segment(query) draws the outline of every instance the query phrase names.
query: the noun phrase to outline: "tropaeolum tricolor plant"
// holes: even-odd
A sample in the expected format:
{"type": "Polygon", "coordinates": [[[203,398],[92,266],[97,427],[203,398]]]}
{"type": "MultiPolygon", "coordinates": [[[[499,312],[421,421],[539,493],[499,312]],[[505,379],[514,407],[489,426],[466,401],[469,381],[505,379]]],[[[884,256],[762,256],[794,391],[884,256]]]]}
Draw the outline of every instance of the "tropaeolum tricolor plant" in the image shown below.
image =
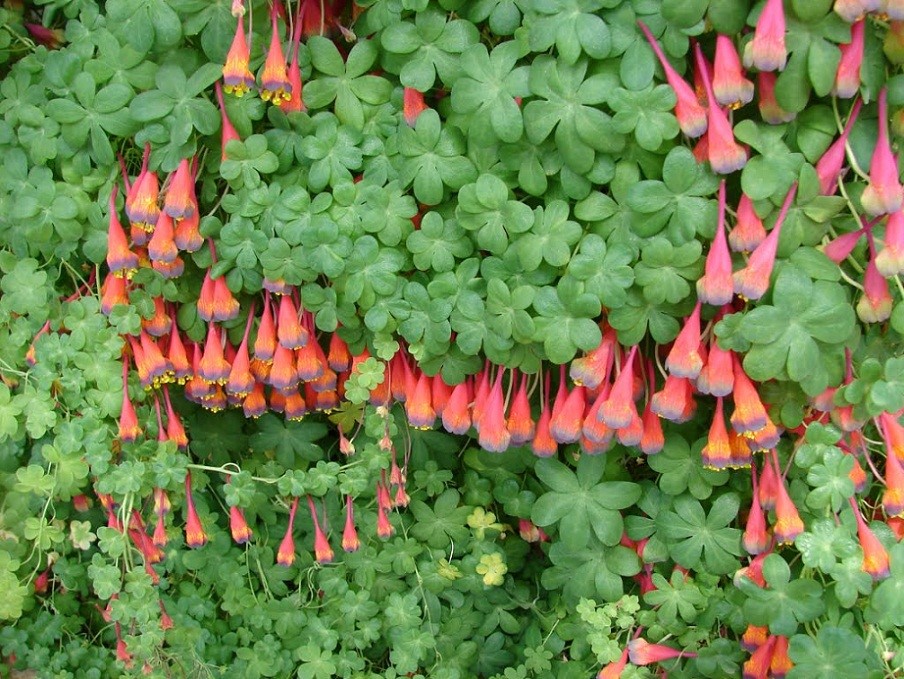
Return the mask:
{"type": "Polygon", "coordinates": [[[24,671],[46,676],[420,677],[885,677],[904,672],[904,357],[904,199],[897,149],[904,131],[904,6],[899,0],[486,0],[254,1],[48,0],[32,7],[9,1],[0,12],[0,587],[0,676],[24,671]]]}

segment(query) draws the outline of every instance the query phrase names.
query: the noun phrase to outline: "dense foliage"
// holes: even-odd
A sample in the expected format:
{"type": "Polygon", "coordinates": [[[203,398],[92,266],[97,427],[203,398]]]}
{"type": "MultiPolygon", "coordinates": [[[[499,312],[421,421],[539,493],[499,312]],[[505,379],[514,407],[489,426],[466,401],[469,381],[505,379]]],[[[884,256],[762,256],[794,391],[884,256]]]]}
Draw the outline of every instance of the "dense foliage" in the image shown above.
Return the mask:
{"type": "Polygon", "coordinates": [[[899,0],[337,0],[216,0],[6,0],[0,17],[0,677],[28,670],[47,677],[163,676],[500,678],[617,676],[843,678],[896,676],[904,667],[904,357],[904,215],[896,149],[904,128],[904,8],[899,0]]]}

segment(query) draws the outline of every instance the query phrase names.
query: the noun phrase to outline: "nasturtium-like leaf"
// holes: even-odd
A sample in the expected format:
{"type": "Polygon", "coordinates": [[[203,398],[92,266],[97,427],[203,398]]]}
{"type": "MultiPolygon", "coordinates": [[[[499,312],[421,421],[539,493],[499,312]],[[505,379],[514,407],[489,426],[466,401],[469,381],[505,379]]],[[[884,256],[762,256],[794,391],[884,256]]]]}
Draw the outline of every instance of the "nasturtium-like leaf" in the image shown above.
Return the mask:
{"type": "Polygon", "coordinates": [[[735,129],[735,136],[741,142],[748,144],[758,151],[745,166],[741,176],[741,185],[744,193],[754,201],[771,198],[780,203],[797,176],[804,161],[803,154],[790,152],[784,141],[784,126],[772,126],[750,120],[739,122],[735,129]]]}
{"type": "Polygon", "coordinates": [[[689,297],[691,293],[691,285],[701,274],[703,265],[702,248],[699,241],[693,240],[676,247],[664,237],[656,237],[648,240],[643,248],[640,261],[635,268],[635,280],[643,289],[644,298],[655,305],[664,302],[675,304],[689,297]]]}
{"type": "Polygon", "coordinates": [[[363,158],[363,154],[360,145],[362,141],[362,134],[353,127],[343,124],[336,117],[326,114],[318,119],[314,134],[307,137],[301,142],[301,149],[305,157],[313,161],[308,174],[308,188],[312,191],[322,191],[327,185],[334,186],[345,181],[353,181],[352,171],[360,169],[363,158]]]}
{"type": "Polygon", "coordinates": [[[609,546],[602,544],[592,536],[586,542],[576,547],[570,547],[563,542],[555,542],[550,550],[550,558],[554,565],[544,570],[541,576],[541,582],[546,589],[562,589],[564,595],[569,601],[576,602],[582,598],[592,598],[604,601],[618,601],[624,593],[625,585],[623,579],[637,574],[641,569],[641,561],[635,552],[621,545],[609,546]]]}
{"type": "Polygon", "coordinates": [[[535,340],[542,343],[547,356],[551,362],[560,364],[568,362],[577,354],[578,350],[588,351],[598,346],[602,336],[596,319],[602,310],[597,296],[579,290],[580,285],[563,278],[556,289],[548,285],[539,289],[534,297],[533,306],[541,316],[535,319],[536,328],[535,340]]]}
{"type": "MultiPolygon", "coordinates": [[[[609,322],[618,332],[619,341],[626,346],[638,344],[648,332],[657,343],[664,344],[674,340],[681,328],[675,314],[681,313],[671,305],[651,303],[639,292],[636,287],[629,289],[626,304],[610,311],[609,322]]],[[[689,307],[687,313],[691,312],[689,307]]]]}
{"type": "Polygon", "coordinates": [[[526,270],[535,270],[544,259],[549,265],[560,267],[566,265],[570,260],[573,247],[582,234],[581,226],[569,219],[569,209],[566,202],[554,199],[543,208],[539,207],[534,210],[533,226],[524,235],[520,236],[517,242],[518,251],[522,264],[526,270]]]}
{"type": "Polygon", "coordinates": [[[261,183],[260,175],[274,173],[278,168],[278,159],[267,147],[267,139],[262,135],[253,135],[242,141],[230,141],[227,145],[226,152],[227,158],[220,164],[220,174],[230,185],[234,189],[241,189],[245,187],[254,188],[261,183]]]}
{"type": "Polygon", "coordinates": [[[401,84],[425,93],[433,87],[437,76],[447,86],[452,85],[461,73],[460,55],[465,49],[478,42],[479,34],[474,24],[462,19],[447,20],[447,15],[431,9],[415,14],[414,23],[403,21],[388,26],[381,34],[381,43],[386,51],[398,57],[385,59],[389,67],[401,62],[400,69],[392,68],[393,73],[398,70],[401,84]]]}
{"type": "Polygon", "coordinates": [[[666,625],[673,624],[676,620],[678,615],[686,622],[693,622],[705,607],[707,602],[706,597],[692,579],[676,569],[669,580],[654,572],[652,578],[655,589],[646,593],[643,597],[644,601],[652,606],[657,607],[657,617],[666,625]]]}
{"type": "Polygon", "coordinates": [[[554,133],[555,143],[567,166],[577,174],[584,174],[593,167],[596,152],[611,153],[619,151],[624,147],[624,137],[610,132],[601,135],[599,130],[612,130],[611,118],[597,106],[608,99],[609,79],[604,75],[587,76],[587,61],[579,61],[572,65],[546,57],[537,57],[530,66],[529,92],[539,97],[528,102],[524,108],[524,121],[526,137],[537,145],[554,133]]]}
{"type": "Polygon", "coordinates": [[[844,288],[838,283],[823,281],[813,281],[797,267],[787,264],[780,271],[772,291],[772,305],[762,304],[744,315],[739,327],[740,334],[753,345],[744,358],[744,367],[750,377],[758,381],[764,381],[775,378],[792,380],[799,383],[805,392],[811,396],[819,393],[827,386],[840,380],[840,371],[843,365],[843,343],[847,341],[855,327],[855,316],[844,288]]]}
{"type": "Polygon", "coordinates": [[[738,587],[748,597],[743,606],[744,616],[750,624],[768,626],[772,633],[789,636],[795,633],[800,623],[810,622],[822,614],[825,608],[821,583],[809,578],[792,578],[791,570],[783,557],[777,554],[771,554],[763,561],[763,576],[767,584],[764,589],[745,577],[738,578],[738,587]]]}
{"type": "Polygon", "coordinates": [[[857,552],[857,544],[849,530],[828,519],[818,519],[796,538],[795,544],[801,555],[804,564],[810,567],[817,568],[826,573],[830,572],[839,559],[848,557],[857,552]]]}
{"type": "Polygon", "coordinates": [[[526,204],[511,198],[509,189],[503,181],[493,174],[486,173],[481,175],[475,183],[464,186],[459,193],[456,214],[459,223],[465,230],[476,233],[476,243],[480,248],[496,255],[501,255],[509,246],[510,237],[514,234],[521,234],[531,229],[535,220],[535,215],[526,204]]]}
{"type": "Polygon", "coordinates": [[[464,155],[466,148],[465,140],[459,130],[451,126],[443,126],[436,111],[426,110],[420,114],[413,130],[405,124],[400,125],[398,142],[399,154],[399,179],[403,187],[411,186],[417,200],[428,205],[438,205],[443,199],[445,187],[456,190],[478,178],[473,162],[464,155]]]}
{"type": "Polygon", "coordinates": [[[317,422],[298,422],[284,421],[271,413],[262,416],[258,421],[258,430],[249,440],[251,450],[273,454],[288,466],[295,465],[299,458],[310,462],[322,459],[324,452],[316,442],[326,435],[326,426],[317,422]]]}
{"type": "Polygon", "coordinates": [[[854,484],[850,477],[850,472],[854,465],[855,459],[852,455],[844,454],[840,449],[834,448],[826,451],[821,462],[812,466],[807,475],[807,482],[812,488],[806,499],[806,505],[818,510],[829,508],[834,512],[838,512],[843,505],[847,504],[846,500],[854,495],[854,484]]]}
{"type": "Polygon", "coordinates": [[[685,568],[702,570],[714,574],[723,574],[732,572],[738,568],[741,552],[741,530],[730,526],[737,517],[741,499],[736,494],[730,492],[719,496],[712,504],[708,515],[697,500],[685,495],[678,496],[673,503],[673,510],[662,512],[656,519],[657,533],[669,542],[669,553],[677,563],[685,568]]]}
{"type": "Polygon", "coordinates": [[[787,674],[788,679],[802,679],[817,676],[827,679],[848,679],[855,677],[867,676],[868,666],[868,657],[875,653],[868,650],[863,639],[849,629],[825,624],[819,628],[815,638],[802,634],[797,634],[791,637],[788,652],[794,665],[787,674]]]}
{"type": "Polygon", "coordinates": [[[527,67],[515,65],[521,54],[521,46],[514,41],[497,44],[490,53],[481,42],[470,47],[461,54],[462,76],[458,78],[452,88],[451,103],[456,112],[470,115],[473,125],[487,124],[502,142],[515,143],[523,134],[524,126],[521,109],[515,100],[516,97],[525,97],[529,95],[527,67]]]}
{"type": "Polygon", "coordinates": [[[577,251],[568,263],[565,277],[572,277],[582,283],[585,291],[598,297],[602,306],[610,311],[626,304],[628,290],[634,281],[634,273],[631,267],[633,256],[629,248],[618,244],[608,247],[604,239],[592,233],[584,236],[581,240],[577,251]]]}
{"type": "Polygon", "coordinates": [[[116,36],[140,52],[148,52],[152,47],[159,50],[165,50],[176,45],[182,36],[182,28],[179,16],[167,0],[112,0],[106,7],[108,24],[116,36]]]}
{"type": "Polygon", "coordinates": [[[460,545],[466,544],[469,534],[467,519],[474,507],[467,505],[460,505],[460,495],[455,489],[448,489],[437,497],[432,508],[423,502],[413,501],[410,506],[411,513],[417,522],[411,527],[411,534],[435,548],[444,548],[451,542],[460,545]]]}
{"type": "Polygon", "coordinates": [[[316,35],[309,38],[306,43],[313,68],[323,75],[304,84],[303,97],[306,106],[311,109],[321,109],[334,102],[334,112],[339,121],[356,130],[362,130],[365,123],[364,104],[379,105],[389,100],[392,87],[386,79],[369,73],[378,55],[378,48],[374,40],[359,40],[344,59],[333,42],[322,36],[316,35]]]}
{"type": "Polygon", "coordinates": [[[538,526],[545,527],[558,523],[560,542],[564,548],[577,550],[586,546],[592,534],[605,545],[617,545],[623,531],[623,522],[619,510],[632,505],[640,496],[640,485],[626,482],[601,482],[605,468],[605,456],[581,456],[575,472],[560,462],[549,458],[539,460],[535,467],[536,476],[552,490],[538,497],[531,512],[531,518],[538,526]]]}
{"type": "Polygon", "coordinates": [[[688,492],[696,498],[702,500],[707,499],[712,493],[714,488],[726,484],[729,478],[729,471],[718,471],[704,468],[699,450],[703,444],[699,442],[691,447],[683,437],[674,432],[668,432],[662,452],[648,458],[647,463],[651,469],[661,474],[658,484],[663,493],[676,497],[688,492]]]}
{"type": "Polygon", "coordinates": [[[420,229],[412,231],[407,238],[406,246],[412,254],[414,265],[422,271],[434,271],[440,273],[453,270],[457,260],[470,256],[473,251],[473,244],[455,220],[445,220],[438,212],[429,212],[422,217],[420,229]]]}
{"type": "Polygon", "coordinates": [[[713,236],[711,229],[717,219],[717,204],[706,197],[714,194],[718,187],[718,179],[707,169],[697,162],[689,150],[681,146],[672,149],[666,157],[662,170],[663,181],[647,180],[636,183],[628,190],[627,205],[642,216],[634,221],[633,228],[637,235],[646,238],[656,235],[665,229],[665,236],[676,246],[684,245],[693,239],[698,233],[707,237],[713,236]]]}
{"type": "Polygon", "coordinates": [[[639,91],[632,91],[620,88],[612,92],[609,97],[609,104],[616,113],[613,119],[613,129],[624,134],[633,133],[639,146],[648,151],[657,151],[662,145],[664,141],[672,139],[679,134],[678,122],[672,112],[675,102],[674,91],[667,85],[659,85],[655,87],[651,86],[639,91]]]}
{"type": "Polygon", "coordinates": [[[594,59],[603,59],[609,55],[611,44],[609,28],[603,19],[597,14],[598,10],[609,4],[602,0],[531,0],[528,4],[531,10],[541,15],[529,21],[527,35],[532,52],[545,52],[555,45],[558,53],[566,63],[573,64],[584,54],[594,59]]]}

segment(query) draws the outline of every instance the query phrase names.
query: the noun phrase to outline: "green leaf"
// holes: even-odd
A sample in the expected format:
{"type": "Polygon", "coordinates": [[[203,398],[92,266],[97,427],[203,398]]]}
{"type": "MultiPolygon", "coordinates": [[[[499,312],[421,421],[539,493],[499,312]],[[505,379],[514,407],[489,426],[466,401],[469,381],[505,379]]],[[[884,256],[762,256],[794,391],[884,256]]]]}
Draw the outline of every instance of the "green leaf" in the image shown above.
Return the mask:
{"type": "Polygon", "coordinates": [[[820,627],[815,639],[807,635],[797,634],[790,639],[788,653],[794,665],[787,674],[788,679],[803,679],[807,677],[819,676],[828,679],[847,679],[858,676],[867,676],[867,657],[869,653],[862,639],[848,629],[827,625],[820,627]]]}
{"type": "Polygon", "coordinates": [[[622,518],[618,510],[631,505],[640,497],[640,487],[636,484],[621,482],[601,482],[605,461],[602,457],[582,456],[578,463],[576,475],[559,462],[549,459],[539,460],[536,467],[537,475],[552,491],[539,496],[532,509],[531,518],[538,525],[545,528],[559,522],[559,535],[563,545],[577,550],[586,544],[592,534],[605,545],[614,545],[618,543],[623,530],[622,518]]]}
{"type": "Polygon", "coordinates": [[[698,500],[685,496],[676,497],[673,505],[674,511],[662,512],[656,519],[657,533],[669,541],[669,553],[677,563],[688,569],[702,568],[708,572],[715,574],[730,573],[738,568],[738,557],[742,552],[740,541],[742,531],[728,526],[737,516],[740,501],[735,493],[726,493],[717,498],[707,516],[698,500]]]}
{"type": "Polygon", "coordinates": [[[743,607],[745,617],[751,624],[768,626],[772,633],[787,636],[793,635],[798,628],[798,623],[805,623],[817,618],[825,609],[821,584],[814,580],[806,578],[792,580],[789,566],[782,557],[776,554],[771,554],[763,561],[763,574],[768,586],[763,589],[745,577],[738,580],[738,586],[748,597],[743,607]]]}

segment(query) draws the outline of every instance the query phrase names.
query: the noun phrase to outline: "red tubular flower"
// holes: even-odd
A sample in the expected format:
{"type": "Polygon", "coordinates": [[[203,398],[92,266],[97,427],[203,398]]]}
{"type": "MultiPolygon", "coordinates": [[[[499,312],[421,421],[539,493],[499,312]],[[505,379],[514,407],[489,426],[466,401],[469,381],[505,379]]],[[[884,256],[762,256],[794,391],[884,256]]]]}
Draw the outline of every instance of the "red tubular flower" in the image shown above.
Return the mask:
{"type": "Polygon", "coordinates": [[[750,252],[760,245],[767,235],[761,219],[756,213],[752,202],[746,194],[742,194],[737,211],[737,222],[729,234],[728,239],[731,249],[736,252],[750,252]]]}
{"type": "Polygon", "coordinates": [[[480,421],[478,440],[481,447],[491,452],[504,453],[510,444],[511,436],[506,427],[502,386],[503,370],[500,368],[487,398],[483,416],[480,421]]]}
{"type": "Polygon", "coordinates": [[[353,552],[359,550],[360,543],[354,520],[353,503],[351,496],[346,496],[346,518],[342,540],[342,547],[345,552],[353,552]]]}
{"type": "Polygon", "coordinates": [[[288,349],[296,349],[305,345],[309,338],[309,334],[300,321],[300,315],[293,302],[290,295],[281,295],[280,300],[276,326],[278,342],[282,346],[288,349]]]}
{"type": "Polygon", "coordinates": [[[154,307],[154,315],[149,319],[142,318],[142,327],[150,335],[154,337],[159,338],[169,333],[172,327],[172,320],[167,312],[163,298],[158,296],[152,299],[154,307]]]}
{"type": "Polygon", "coordinates": [[[168,279],[176,278],[182,275],[184,271],[184,262],[180,257],[176,257],[173,261],[168,263],[158,260],[153,260],[151,263],[153,269],[162,275],[162,277],[168,279]]]}
{"type": "Polygon", "coordinates": [[[762,71],[757,74],[759,98],[758,99],[758,107],[763,120],[768,123],[774,125],[782,124],[795,119],[796,113],[787,111],[781,107],[777,100],[775,93],[775,87],[777,79],[774,73],[762,71]]]}
{"type": "Polygon", "coordinates": [[[136,366],[139,370],[139,376],[144,387],[155,386],[166,381],[169,366],[158,345],[146,331],[142,329],[139,336],[141,352],[145,366],[143,371],[139,363],[139,358],[135,355],[136,366]],[[144,378],[141,377],[144,372],[144,378]]]}
{"type": "Polygon", "coordinates": [[[880,9],[880,0],[835,0],[833,8],[834,12],[847,22],[852,24],[862,21],[867,13],[874,12],[880,9]]]}
{"type": "Polygon", "coordinates": [[[703,366],[703,360],[699,352],[701,333],[700,322],[701,304],[699,300],[675,340],[665,362],[665,368],[672,376],[693,379],[697,378],[703,366]]]}
{"type": "Polygon", "coordinates": [[[723,398],[719,396],[716,400],[716,405],[707,441],[701,452],[702,460],[704,467],[719,470],[727,468],[731,465],[731,448],[727,429],[725,424],[723,398]]]}
{"type": "Polygon", "coordinates": [[[245,417],[255,419],[261,416],[265,411],[267,406],[263,384],[259,382],[255,382],[250,393],[244,399],[242,403],[243,411],[245,417]]]}
{"type": "Polygon", "coordinates": [[[527,389],[528,378],[527,374],[522,374],[519,386],[512,401],[506,423],[506,427],[511,434],[511,445],[520,446],[532,440],[536,427],[531,415],[531,406],[528,398],[527,389]]]}
{"type": "Polygon", "coordinates": [[[239,97],[243,96],[254,84],[254,77],[249,68],[250,52],[243,25],[243,18],[238,15],[236,31],[224,65],[223,72],[224,90],[239,97]]]}
{"type": "Polygon", "coordinates": [[[273,360],[275,351],[277,347],[277,334],[270,303],[269,302],[269,292],[264,304],[256,339],[254,345],[254,357],[260,361],[269,362],[273,360]]]}
{"type": "Polygon", "coordinates": [[[293,39],[293,54],[288,71],[288,80],[290,84],[292,95],[290,99],[282,101],[279,105],[282,111],[286,113],[305,111],[306,107],[303,101],[303,85],[301,77],[299,59],[299,53],[303,22],[297,19],[293,39]]]}
{"type": "Polygon", "coordinates": [[[163,391],[167,414],[167,436],[168,440],[174,441],[181,450],[187,449],[189,441],[183,424],[180,418],[173,408],[169,393],[168,388],[164,386],[163,391]]]}
{"type": "Polygon", "coordinates": [[[221,138],[221,161],[225,161],[227,157],[226,149],[227,145],[230,141],[241,141],[241,138],[234,126],[231,122],[226,111],[222,88],[218,80],[215,84],[215,92],[220,110],[222,131],[221,138]]]}
{"type": "Polygon", "coordinates": [[[652,644],[639,637],[628,642],[627,646],[630,662],[635,665],[643,666],[668,660],[681,657],[691,658],[696,657],[696,653],[676,649],[660,644],[652,644]]]}
{"type": "Polygon", "coordinates": [[[202,524],[196,511],[192,496],[191,483],[191,475],[188,471],[185,480],[186,504],[187,515],[185,528],[186,544],[191,548],[197,548],[203,546],[207,541],[207,537],[202,524]]]}
{"type": "Polygon", "coordinates": [[[130,278],[138,268],[138,256],[130,250],[127,237],[118,216],[115,202],[118,188],[114,185],[109,200],[109,211],[108,244],[106,260],[111,272],[120,277],[130,278]]]}
{"type": "Polygon", "coordinates": [[[442,414],[442,420],[444,428],[449,432],[455,434],[464,434],[471,428],[471,417],[469,408],[470,398],[467,380],[454,387],[442,414]]]}
{"type": "Polygon", "coordinates": [[[123,385],[123,393],[121,413],[119,420],[118,431],[118,438],[124,442],[133,442],[142,434],[142,430],[138,422],[136,413],[128,392],[128,378],[129,364],[128,360],[124,358],[122,371],[123,385]]]}
{"type": "Polygon", "coordinates": [[[714,337],[710,344],[706,362],[696,380],[696,388],[699,393],[715,396],[726,396],[732,393],[734,383],[733,366],[733,355],[731,351],[720,348],[714,337]]]}
{"type": "MultiPolygon", "coordinates": [[[[326,376],[326,358],[321,351],[317,340],[305,342],[305,345],[295,350],[296,368],[297,377],[301,381],[311,383],[313,389],[314,381],[326,376]]],[[[325,384],[324,387],[329,387],[329,384],[325,384]]]]}
{"type": "Polygon", "coordinates": [[[125,278],[117,276],[111,272],[105,278],[101,290],[101,310],[103,314],[108,315],[112,312],[113,308],[119,305],[128,306],[129,300],[127,286],[127,282],[125,278]]]}
{"type": "Polygon", "coordinates": [[[688,402],[689,398],[693,402],[691,394],[692,392],[690,380],[672,375],[668,375],[662,388],[651,397],[651,410],[661,417],[673,422],[682,422],[688,420],[688,412],[693,413],[693,407],[688,402]]]}
{"type": "Polygon", "coordinates": [[[558,445],[550,432],[551,410],[547,402],[542,409],[537,424],[534,437],[531,443],[532,452],[539,457],[552,457],[558,452],[558,445]]]}
{"type": "Polygon", "coordinates": [[[644,454],[649,455],[655,454],[661,451],[664,445],[664,434],[659,416],[653,412],[650,401],[647,402],[642,417],[643,434],[639,443],[640,448],[644,454]]]}
{"type": "Polygon", "coordinates": [[[858,539],[863,553],[863,557],[861,569],[876,581],[889,577],[889,557],[888,553],[873,531],[868,526],[854,498],[850,496],[849,501],[854,514],[857,526],[858,539]]]}
{"type": "Polygon", "coordinates": [[[597,389],[603,382],[608,381],[613,363],[617,344],[617,334],[613,328],[608,327],[604,330],[600,345],[585,356],[573,360],[570,366],[569,375],[575,385],[585,386],[589,389],[597,389]]]}
{"type": "Polygon", "coordinates": [[[163,211],[175,220],[185,218],[194,214],[196,207],[192,201],[193,185],[192,174],[188,159],[182,159],[179,164],[174,174],[170,177],[169,184],[164,201],[163,211]]]}
{"type": "Polygon", "coordinates": [[[752,100],[754,87],[753,83],[745,77],[736,48],[730,37],[719,34],[716,39],[716,43],[712,86],[715,97],[718,104],[736,109],[752,100]]]}
{"type": "Polygon", "coordinates": [[[879,273],[888,278],[904,272],[904,211],[899,210],[889,215],[887,220],[883,247],[874,258],[876,268],[879,273]]]}
{"type": "Polygon", "coordinates": [[[217,327],[214,323],[210,323],[202,357],[199,364],[199,375],[205,381],[212,384],[225,384],[228,380],[231,367],[225,358],[223,348],[217,327]]]}
{"type": "Polygon", "coordinates": [[[554,440],[560,444],[573,443],[578,441],[581,436],[586,404],[586,391],[584,386],[575,386],[558,408],[553,406],[550,422],[550,432],[554,440]]]}
{"type": "Polygon", "coordinates": [[[778,443],[782,434],[779,429],[767,414],[766,423],[763,427],[756,431],[746,435],[750,445],[751,450],[757,451],[770,449],[775,447],[778,443]]]}
{"type": "Polygon", "coordinates": [[[176,222],[173,236],[176,247],[187,252],[194,252],[198,250],[202,247],[204,240],[200,232],[200,214],[195,190],[193,184],[190,189],[190,201],[194,208],[192,214],[176,222]]]}
{"type": "Polygon", "coordinates": [[[121,626],[119,622],[116,622],[114,626],[115,628],[116,640],[116,656],[117,660],[123,663],[126,668],[131,668],[134,663],[133,655],[129,652],[121,634],[121,626]]]}
{"type": "Polygon", "coordinates": [[[823,247],[823,253],[831,260],[837,264],[839,264],[850,255],[864,233],[866,229],[862,228],[855,231],[843,234],[837,237],[828,243],[823,247]]]}
{"type": "Polygon", "coordinates": [[[628,660],[628,648],[625,646],[619,659],[608,664],[600,670],[597,676],[597,679],[620,679],[622,671],[624,670],[628,660]]]}
{"type": "Polygon", "coordinates": [[[295,543],[293,534],[294,522],[299,500],[299,498],[295,497],[290,508],[289,515],[289,520],[286,531],[278,549],[277,556],[277,564],[288,567],[294,563],[296,556],[295,543]]]}
{"type": "Polygon", "coordinates": [[[859,90],[861,82],[860,75],[864,52],[865,19],[861,19],[851,26],[851,42],[840,45],[841,55],[836,74],[832,92],[835,96],[842,98],[850,98],[855,96],[859,90]]]}
{"type": "Polygon", "coordinates": [[[275,105],[279,105],[292,99],[293,93],[287,70],[286,61],[283,51],[278,30],[276,13],[271,14],[271,23],[272,29],[270,46],[261,77],[261,100],[270,101],[275,105]]]}
{"type": "MultiPolygon", "coordinates": [[[[639,445],[643,435],[643,422],[639,414],[635,414],[629,424],[625,427],[619,428],[614,432],[620,444],[627,447],[635,446],[639,445]]],[[[604,452],[601,448],[599,452],[604,452]]]]}
{"type": "Polygon", "coordinates": [[[313,522],[315,535],[314,544],[315,558],[318,563],[324,564],[332,562],[334,554],[327,538],[320,525],[316,509],[313,500],[310,495],[307,495],[307,501],[313,522]]]}
{"type": "Polygon", "coordinates": [[[769,636],[768,640],[756,649],[748,660],[744,663],[743,670],[743,679],[766,679],[769,673],[772,658],[776,643],[777,637],[773,636],[769,636]]]}
{"type": "Polygon", "coordinates": [[[898,170],[895,156],[889,141],[888,131],[887,92],[885,87],[879,93],[879,126],[878,137],[871,161],[868,185],[861,195],[861,202],[865,211],[872,216],[894,213],[901,209],[904,192],[898,178],[898,170]]]}
{"type": "Polygon", "coordinates": [[[174,225],[172,217],[162,211],[158,217],[152,236],[148,244],[148,255],[153,263],[171,264],[175,262],[178,257],[178,249],[174,240],[174,225]]]}
{"type": "Polygon", "coordinates": [[[331,334],[327,357],[328,363],[331,369],[337,372],[343,372],[349,369],[351,362],[351,356],[347,345],[337,331],[331,334]]]}
{"type": "Polygon", "coordinates": [[[309,411],[308,403],[300,391],[296,390],[286,394],[284,409],[285,419],[288,421],[301,421],[309,411]]]}
{"type": "Polygon", "coordinates": [[[788,655],[789,642],[788,638],[777,634],[770,665],[770,671],[772,679],[783,679],[786,675],[793,667],[793,663],[788,655]]]}
{"type": "Polygon", "coordinates": [[[598,416],[601,421],[611,428],[616,429],[628,426],[637,412],[633,399],[633,363],[637,350],[637,346],[633,346],[630,351],[619,374],[613,384],[608,398],[600,407],[598,416]]]}
{"type": "Polygon", "coordinates": [[[785,42],[786,25],[783,4],[783,0],[767,0],[765,5],[756,23],[754,37],[745,47],[743,58],[744,66],[748,68],[754,67],[760,71],[780,71],[784,69],[787,59],[787,52],[785,42]]]}
{"type": "Polygon", "coordinates": [[[894,301],[891,295],[888,282],[877,269],[874,255],[868,262],[864,276],[863,292],[856,305],[856,310],[859,317],[864,323],[876,323],[885,321],[891,316],[892,308],[894,301]]]}
{"type": "MultiPolygon", "coordinates": [[[[716,233],[705,263],[704,276],[699,279],[696,284],[698,298],[701,302],[713,305],[723,305],[731,302],[734,292],[732,275],[733,271],[732,262],[725,231],[725,180],[720,183],[719,194],[719,214],[716,233]]],[[[696,379],[697,375],[682,375],[696,379]]],[[[699,327],[699,312],[697,323],[699,327]]]]}
{"type": "Polygon", "coordinates": [[[403,93],[403,115],[406,122],[409,126],[414,127],[418,117],[421,113],[429,108],[425,102],[423,93],[413,88],[405,87],[403,93]]]}
{"type": "Polygon", "coordinates": [[[421,371],[418,377],[413,391],[406,400],[404,406],[409,423],[413,428],[428,430],[432,428],[436,419],[436,413],[432,406],[432,391],[431,378],[421,371]]]}
{"type": "Polygon", "coordinates": [[[775,508],[776,520],[773,530],[776,541],[780,545],[793,543],[796,538],[804,529],[804,525],[794,504],[788,493],[783,480],[778,477],[777,492],[775,508]]]}
{"type": "Polygon", "coordinates": [[[214,306],[215,306],[214,293],[214,283],[209,267],[206,272],[199,291],[198,300],[196,305],[198,316],[203,320],[207,322],[213,321],[215,313],[214,306]]]}
{"type": "Polygon", "coordinates": [[[253,306],[249,311],[244,333],[232,364],[228,380],[225,386],[227,394],[241,398],[246,397],[254,387],[255,381],[250,369],[250,359],[248,347],[248,340],[253,318],[253,306]]]}
{"type": "MultiPolygon", "coordinates": [[[[148,171],[148,166],[150,151],[150,144],[146,144],[144,152],[142,167],[140,174],[128,189],[126,199],[126,213],[130,223],[134,227],[140,232],[150,233],[156,223],[160,210],[158,204],[158,181],[156,173],[148,171]]],[[[146,240],[136,241],[135,245],[145,245],[146,240]]]]}
{"type": "Polygon", "coordinates": [[[708,123],[705,109],[701,105],[693,89],[675,70],[668,61],[651,32],[643,22],[638,21],[638,24],[662,66],[668,83],[672,88],[676,96],[675,116],[683,133],[688,136],[694,138],[699,137],[706,132],[708,123]]]}
{"type": "Polygon", "coordinates": [[[731,423],[734,429],[740,434],[744,434],[748,432],[755,432],[765,426],[768,417],[765,409],[753,384],[743,369],[740,359],[734,356],[734,383],[733,396],[735,409],[731,417],[731,423]]]}
{"type": "Polygon", "coordinates": [[[769,546],[770,539],[763,510],[759,500],[757,470],[752,467],[752,477],[753,493],[752,502],[742,540],[743,547],[750,555],[757,555],[766,551],[769,546]]]}
{"type": "Polygon", "coordinates": [[[769,287],[769,280],[774,266],[777,248],[782,226],[796,194],[797,186],[795,182],[791,187],[784,201],[777,219],[767,238],[753,251],[745,267],[733,274],[736,293],[748,300],[759,300],[769,287]]]}
{"type": "Polygon", "coordinates": [[[244,544],[248,542],[252,536],[252,532],[246,521],[243,510],[237,506],[230,506],[230,530],[233,540],[238,544],[244,544]]]}
{"type": "Polygon", "coordinates": [[[743,168],[747,161],[747,154],[745,149],[735,141],[731,124],[727,116],[717,104],[701,49],[698,43],[695,47],[695,54],[698,66],[704,78],[708,100],[707,128],[708,157],[712,170],[718,174],[727,174],[743,168]]]}
{"type": "Polygon", "coordinates": [[[902,426],[896,416],[884,411],[879,417],[880,430],[887,447],[887,454],[895,456],[900,461],[904,462],[904,426],[902,426]]]}
{"type": "Polygon", "coordinates": [[[755,626],[749,624],[743,635],[740,642],[742,647],[749,652],[753,653],[760,647],[766,643],[769,636],[769,630],[768,626],[755,626]]]}
{"type": "Polygon", "coordinates": [[[883,508],[888,516],[899,516],[904,515],[904,466],[897,455],[893,451],[889,450],[886,458],[884,479],[886,487],[882,499],[883,508]]]}

